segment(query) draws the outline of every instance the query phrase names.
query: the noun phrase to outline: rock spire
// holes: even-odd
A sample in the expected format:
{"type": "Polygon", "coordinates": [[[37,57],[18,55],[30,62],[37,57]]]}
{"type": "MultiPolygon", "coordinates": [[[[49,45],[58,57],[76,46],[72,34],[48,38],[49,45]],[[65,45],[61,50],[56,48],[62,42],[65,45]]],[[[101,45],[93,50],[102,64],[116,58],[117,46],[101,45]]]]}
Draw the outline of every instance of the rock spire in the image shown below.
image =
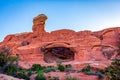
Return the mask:
{"type": "Polygon", "coordinates": [[[41,14],[37,16],[33,19],[33,25],[32,29],[35,34],[37,35],[41,33],[44,33],[45,31],[45,21],[47,20],[47,16],[43,14],[41,14]]]}

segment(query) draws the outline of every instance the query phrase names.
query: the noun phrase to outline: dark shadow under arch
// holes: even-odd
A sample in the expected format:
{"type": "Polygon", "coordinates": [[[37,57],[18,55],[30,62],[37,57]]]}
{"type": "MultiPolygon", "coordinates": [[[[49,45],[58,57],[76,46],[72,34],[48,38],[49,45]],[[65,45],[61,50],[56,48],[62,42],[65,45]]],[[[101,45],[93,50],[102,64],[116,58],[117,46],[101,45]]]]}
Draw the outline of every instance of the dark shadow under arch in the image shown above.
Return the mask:
{"type": "Polygon", "coordinates": [[[48,63],[52,63],[58,61],[65,62],[74,60],[74,55],[75,55],[73,50],[69,49],[71,48],[63,47],[52,47],[50,48],[46,48],[44,51],[44,61],[48,63]]]}

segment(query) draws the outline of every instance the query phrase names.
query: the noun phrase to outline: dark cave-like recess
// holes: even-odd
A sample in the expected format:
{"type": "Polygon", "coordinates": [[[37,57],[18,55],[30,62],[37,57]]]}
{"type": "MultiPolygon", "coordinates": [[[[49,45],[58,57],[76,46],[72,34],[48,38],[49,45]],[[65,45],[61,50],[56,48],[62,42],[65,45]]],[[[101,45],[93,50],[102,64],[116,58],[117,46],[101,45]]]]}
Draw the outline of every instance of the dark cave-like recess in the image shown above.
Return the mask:
{"type": "Polygon", "coordinates": [[[45,49],[44,54],[44,61],[48,63],[50,63],[58,61],[65,62],[74,60],[74,50],[73,52],[70,48],[62,47],[51,47],[53,48],[49,48],[45,49]]]}

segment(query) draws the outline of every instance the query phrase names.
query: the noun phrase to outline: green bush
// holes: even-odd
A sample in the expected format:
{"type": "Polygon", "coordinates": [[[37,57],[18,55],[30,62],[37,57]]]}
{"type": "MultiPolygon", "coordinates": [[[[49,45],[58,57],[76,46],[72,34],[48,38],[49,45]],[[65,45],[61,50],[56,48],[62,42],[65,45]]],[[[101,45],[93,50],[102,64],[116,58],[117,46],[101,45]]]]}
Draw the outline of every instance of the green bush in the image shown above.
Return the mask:
{"type": "Polygon", "coordinates": [[[16,67],[18,66],[16,66],[12,64],[12,65],[7,66],[4,71],[6,74],[15,76],[18,68],[16,67]]]}
{"type": "Polygon", "coordinates": [[[71,64],[67,64],[66,66],[65,64],[65,68],[72,68],[72,65],[71,64]]]}
{"type": "Polygon", "coordinates": [[[40,70],[43,71],[47,68],[46,66],[42,66],[40,70]]]}
{"type": "Polygon", "coordinates": [[[37,73],[37,75],[35,79],[36,80],[46,80],[46,78],[43,73],[44,72],[40,71],[37,73]]]}
{"type": "Polygon", "coordinates": [[[82,72],[90,72],[91,70],[91,69],[90,65],[88,65],[82,69],[82,72]]]}
{"type": "Polygon", "coordinates": [[[28,76],[30,76],[35,73],[34,71],[30,70],[26,71],[28,72],[28,76]]]}
{"type": "Polygon", "coordinates": [[[107,76],[107,80],[120,80],[120,60],[117,59],[113,61],[111,65],[101,72],[105,72],[103,73],[107,76]]]}
{"type": "Polygon", "coordinates": [[[37,72],[39,71],[43,71],[48,67],[42,66],[39,64],[33,64],[31,68],[29,70],[37,72]]]}
{"type": "Polygon", "coordinates": [[[105,76],[101,73],[103,72],[97,71],[98,72],[93,71],[90,65],[87,65],[86,67],[81,70],[83,72],[88,75],[94,75],[98,76],[99,79],[101,79],[105,76]]]}
{"type": "Polygon", "coordinates": [[[21,69],[23,70],[21,70],[16,73],[17,75],[14,77],[21,78],[26,80],[30,80],[29,76],[30,77],[28,74],[27,70],[21,69]]]}
{"type": "Polygon", "coordinates": [[[0,50],[0,67],[2,67],[6,65],[8,61],[8,58],[10,54],[10,48],[6,47],[2,47],[0,50]]]}
{"type": "Polygon", "coordinates": [[[8,57],[8,60],[12,62],[19,60],[18,59],[18,57],[16,56],[12,56],[8,57]]]}
{"type": "Polygon", "coordinates": [[[2,67],[7,64],[7,57],[4,55],[0,53],[0,67],[2,67]]]}
{"type": "Polygon", "coordinates": [[[65,69],[64,66],[60,64],[59,66],[58,64],[58,71],[59,69],[62,73],[65,69]]]}
{"type": "Polygon", "coordinates": [[[40,64],[33,64],[31,68],[31,70],[36,71],[38,71],[42,68],[40,64]]]}
{"type": "Polygon", "coordinates": [[[47,66],[47,68],[54,68],[54,66],[47,66]]]}
{"type": "Polygon", "coordinates": [[[13,75],[15,74],[17,70],[17,66],[16,66],[18,58],[19,57],[14,56],[10,56],[10,48],[6,47],[3,47],[0,51],[0,73],[3,73],[11,75],[15,76],[13,75]],[[16,64],[14,63],[16,60],[16,64]]]}
{"type": "Polygon", "coordinates": [[[22,78],[26,80],[30,80],[29,79],[28,71],[20,68],[17,64],[18,64],[18,56],[10,56],[10,48],[6,47],[3,47],[0,51],[0,73],[1,73],[13,76],[18,78],[22,78]]]}

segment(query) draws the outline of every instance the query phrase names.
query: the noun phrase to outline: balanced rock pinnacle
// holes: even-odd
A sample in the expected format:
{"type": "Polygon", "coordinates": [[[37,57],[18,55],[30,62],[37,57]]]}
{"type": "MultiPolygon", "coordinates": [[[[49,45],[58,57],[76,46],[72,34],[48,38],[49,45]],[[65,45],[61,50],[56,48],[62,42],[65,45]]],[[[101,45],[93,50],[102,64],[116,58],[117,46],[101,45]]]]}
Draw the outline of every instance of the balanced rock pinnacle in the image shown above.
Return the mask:
{"type": "Polygon", "coordinates": [[[45,32],[45,21],[47,20],[47,16],[43,14],[41,14],[39,15],[33,19],[33,25],[32,29],[35,34],[37,35],[41,33],[45,32]]]}

